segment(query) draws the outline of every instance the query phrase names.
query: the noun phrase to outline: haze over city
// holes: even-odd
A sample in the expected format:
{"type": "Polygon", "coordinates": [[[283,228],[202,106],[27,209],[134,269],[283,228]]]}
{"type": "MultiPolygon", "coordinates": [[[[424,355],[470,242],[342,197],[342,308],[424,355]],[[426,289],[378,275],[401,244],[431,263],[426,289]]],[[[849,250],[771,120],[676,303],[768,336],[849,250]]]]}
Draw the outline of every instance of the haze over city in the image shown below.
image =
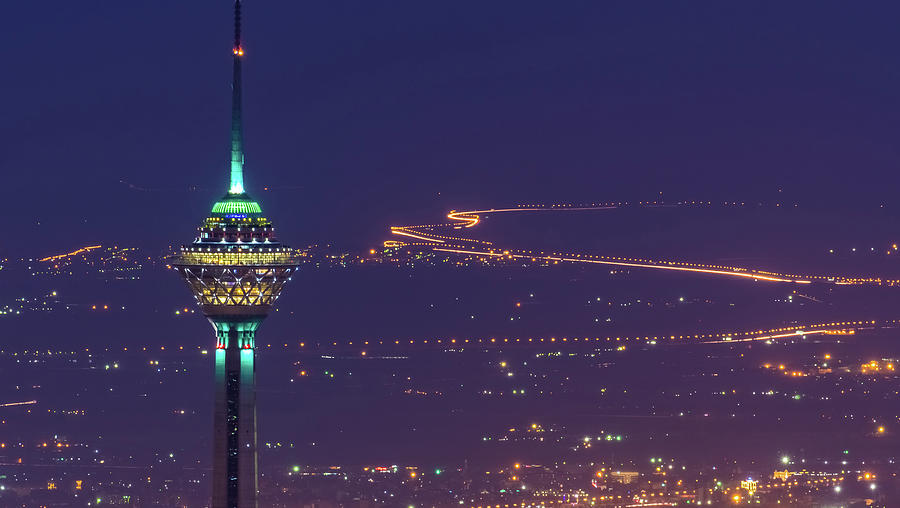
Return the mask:
{"type": "Polygon", "coordinates": [[[900,214],[897,134],[900,124],[897,5],[886,3],[457,2],[451,3],[203,1],[91,4],[17,2],[6,7],[3,145],[0,158],[10,215],[0,257],[0,507],[160,506],[193,508],[771,506],[900,506],[897,458],[900,385],[900,214]]]}

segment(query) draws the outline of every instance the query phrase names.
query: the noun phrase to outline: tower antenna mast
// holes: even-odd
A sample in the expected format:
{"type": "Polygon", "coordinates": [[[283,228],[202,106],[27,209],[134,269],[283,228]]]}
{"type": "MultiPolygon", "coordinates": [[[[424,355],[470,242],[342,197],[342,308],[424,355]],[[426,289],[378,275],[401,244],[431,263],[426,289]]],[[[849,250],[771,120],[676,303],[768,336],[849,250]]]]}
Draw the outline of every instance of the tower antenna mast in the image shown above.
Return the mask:
{"type": "Polygon", "coordinates": [[[243,177],[244,156],[243,149],[242,104],[242,83],[241,66],[244,53],[241,38],[241,0],[235,0],[234,9],[234,26],[232,111],[231,144],[230,179],[229,194],[241,194],[245,193],[243,177]]]}

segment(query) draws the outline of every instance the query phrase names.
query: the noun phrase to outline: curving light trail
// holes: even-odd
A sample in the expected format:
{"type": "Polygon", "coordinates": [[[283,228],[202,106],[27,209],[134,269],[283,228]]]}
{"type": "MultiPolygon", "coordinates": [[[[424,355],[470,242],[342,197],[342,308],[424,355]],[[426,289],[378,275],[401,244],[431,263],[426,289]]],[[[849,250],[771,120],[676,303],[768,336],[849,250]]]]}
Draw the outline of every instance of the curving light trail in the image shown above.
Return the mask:
{"type": "Polygon", "coordinates": [[[610,205],[608,206],[565,207],[530,207],[508,208],[465,211],[460,212],[453,209],[446,217],[452,220],[460,221],[465,223],[462,227],[468,228],[473,227],[480,222],[479,214],[510,212],[562,211],[563,210],[572,211],[597,210],[614,209],[619,207],[610,205]]]}
{"type": "Polygon", "coordinates": [[[633,267],[648,268],[699,273],[748,278],[756,280],[779,282],[790,282],[804,284],[810,284],[811,280],[792,279],[769,275],[763,275],[754,271],[745,272],[700,268],[694,268],[644,262],[608,261],[593,259],[587,259],[568,257],[560,257],[549,255],[533,255],[513,254],[508,251],[504,253],[482,252],[457,249],[447,249],[434,247],[433,250],[437,251],[485,256],[515,258],[539,260],[573,262],[611,265],[633,267]]]}
{"type": "MultiPolygon", "coordinates": [[[[805,284],[820,282],[841,285],[900,285],[900,280],[884,279],[877,277],[851,277],[839,275],[824,275],[790,274],[743,267],[665,260],[657,260],[576,253],[540,252],[522,250],[486,248],[493,242],[463,236],[453,231],[477,226],[485,214],[521,212],[608,210],[619,208],[629,203],[606,203],[588,206],[551,205],[547,206],[529,205],[512,208],[497,208],[462,211],[453,210],[446,215],[452,223],[411,226],[391,226],[391,234],[419,240],[415,242],[390,240],[385,242],[385,247],[401,248],[408,246],[416,246],[430,248],[434,251],[500,259],[504,258],[557,263],[584,263],[687,272],[719,276],[733,277],[760,281],[805,284]]],[[[638,204],[649,207],[668,206],[654,202],[638,204]]]]}

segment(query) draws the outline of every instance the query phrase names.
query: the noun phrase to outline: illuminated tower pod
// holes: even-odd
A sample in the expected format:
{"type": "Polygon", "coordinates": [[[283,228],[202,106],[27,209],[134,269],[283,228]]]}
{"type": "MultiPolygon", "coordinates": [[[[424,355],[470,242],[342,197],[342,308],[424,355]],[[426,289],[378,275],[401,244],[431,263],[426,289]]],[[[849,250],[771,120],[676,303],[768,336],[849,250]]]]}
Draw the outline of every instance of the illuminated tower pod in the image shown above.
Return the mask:
{"type": "Polygon", "coordinates": [[[283,287],[296,269],[298,262],[294,252],[275,238],[273,224],[264,217],[260,205],[248,196],[243,185],[243,153],[241,79],[241,64],[244,53],[240,39],[241,1],[235,0],[235,26],[230,176],[228,193],[213,206],[193,244],[183,247],[172,264],[188,284],[203,312],[216,331],[215,374],[216,389],[214,415],[212,508],[258,508],[256,399],[255,388],[256,331],[273,306],[283,287]]]}

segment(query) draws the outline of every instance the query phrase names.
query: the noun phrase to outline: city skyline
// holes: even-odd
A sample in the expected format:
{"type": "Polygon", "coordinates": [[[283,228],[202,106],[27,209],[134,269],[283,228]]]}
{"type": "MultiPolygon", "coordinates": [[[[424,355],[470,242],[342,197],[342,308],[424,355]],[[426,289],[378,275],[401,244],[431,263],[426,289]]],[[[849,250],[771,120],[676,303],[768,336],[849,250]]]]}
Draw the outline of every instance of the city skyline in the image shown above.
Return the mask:
{"type": "Polygon", "coordinates": [[[890,507],[900,502],[900,414],[900,202],[897,198],[900,71],[891,49],[900,43],[892,4],[457,3],[450,5],[351,2],[274,5],[242,0],[164,1],[149,5],[12,4],[4,147],[0,159],[13,216],[0,255],[0,508],[111,506],[205,508],[626,508],[642,506],[741,506],[890,507]]]}

